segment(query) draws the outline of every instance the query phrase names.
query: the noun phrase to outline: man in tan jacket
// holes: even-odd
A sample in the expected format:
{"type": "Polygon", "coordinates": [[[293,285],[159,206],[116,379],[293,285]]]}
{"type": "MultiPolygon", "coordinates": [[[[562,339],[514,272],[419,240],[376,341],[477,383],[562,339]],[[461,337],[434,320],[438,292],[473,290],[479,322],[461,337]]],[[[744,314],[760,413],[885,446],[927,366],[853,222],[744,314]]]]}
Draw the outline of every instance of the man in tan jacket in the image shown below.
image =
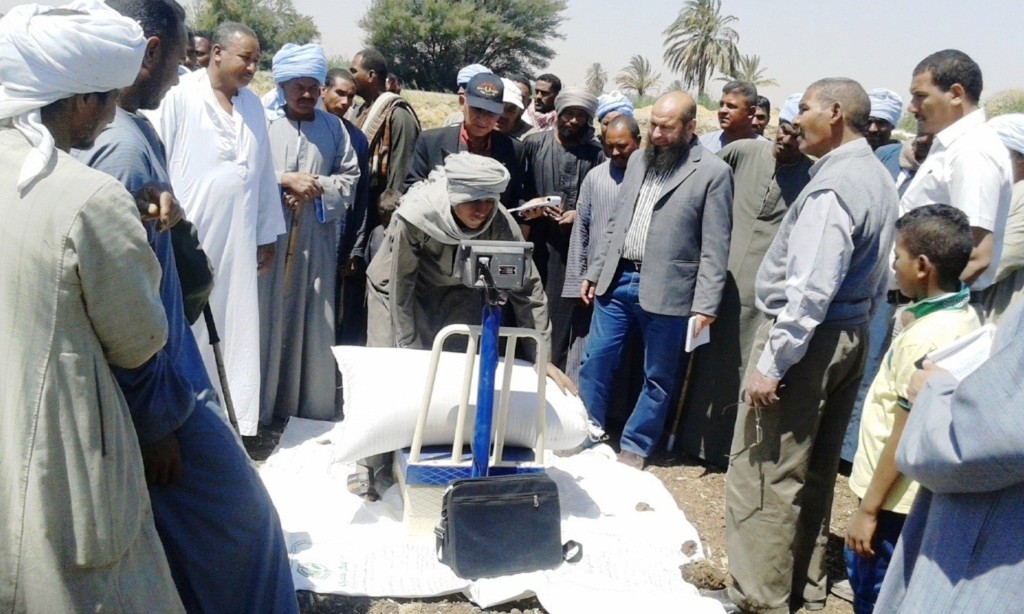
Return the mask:
{"type": "Polygon", "coordinates": [[[79,0],[58,10],[32,5],[17,6],[0,21],[0,120],[0,195],[5,223],[0,226],[0,532],[0,612],[177,612],[182,610],[153,521],[136,436],[127,407],[108,365],[135,368],[149,360],[165,343],[168,328],[158,292],[160,268],[140,223],[135,201],[117,181],[74,160],[65,153],[72,147],[88,147],[113,116],[118,89],[131,84],[138,73],[147,42],[140,27],[96,0],[79,0]]]}

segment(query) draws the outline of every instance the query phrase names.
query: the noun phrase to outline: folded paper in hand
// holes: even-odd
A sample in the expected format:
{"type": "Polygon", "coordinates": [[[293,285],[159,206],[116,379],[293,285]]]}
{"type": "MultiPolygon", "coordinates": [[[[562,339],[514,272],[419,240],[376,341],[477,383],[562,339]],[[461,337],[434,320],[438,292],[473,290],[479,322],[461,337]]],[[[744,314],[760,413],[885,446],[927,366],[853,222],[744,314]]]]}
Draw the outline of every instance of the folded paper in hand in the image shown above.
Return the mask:
{"type": "Polygon", "coordinates": [[[987,324],[976,330],[958,339],[947,346],[934,350],[925,357],[937,366],[946,370],[959,380],[962,380],[976,369],[989,358],[997,327],[993,324],[987,324]]]}
{"type": "Polygon", "coordinates": [[[509,213],[514,213],[523,212],[546,207],[557,207],[561,206],[561,196],[546,196],[535,198],[517,207],[508,210],[509,213]]]}
{"type": "Polygon", "coordinates": [[[697,322],[695,316],[690,316],[688,323],[687,332],[685,342],[685,350],[688,354],[698,347],[710,341],[710,326],[705,326],[698,335],[696,334],[697,322]]]}

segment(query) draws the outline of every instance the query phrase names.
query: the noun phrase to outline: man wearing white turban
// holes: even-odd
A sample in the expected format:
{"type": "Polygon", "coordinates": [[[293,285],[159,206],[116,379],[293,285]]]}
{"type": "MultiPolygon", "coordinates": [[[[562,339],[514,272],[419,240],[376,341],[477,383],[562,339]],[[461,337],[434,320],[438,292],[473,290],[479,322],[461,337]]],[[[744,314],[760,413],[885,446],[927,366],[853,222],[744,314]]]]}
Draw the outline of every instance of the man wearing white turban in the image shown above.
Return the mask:
{"type": "Polygon", "coordinates": [[[117,181],[68,157],[71,147],[88,147],[114,115],[117,91],[135,81],[147,46],[140,27],[97,0],[80,0],[59,9],[30,4],[15,7],[0,22],[0,201],[10,222],[0,226],[0,416],[0,611],[8,612],[183,611],[153,521],[137,439],[127,407],[111,372],[111,366],[134,368],[147,363],[166,342],[167,324],[159,294],[160,266],[148,244],[134,200],[117,181]]]}
{"type": "MultiPolygon", "coordinates": [[[[396,210],[384,244],[367,269],[369,292],[369,346],[429,348],[437,332],[450,323],[479,323],[483,295],[477,290],[464,287],[451,269],[459,242],[465,239],[522,241],[522,234],[513,218],[498,202],[510,179],[510,174],[499,161],[466,152],[452,154],[424,180],[412,186],[402,199],[400,207],[396,210]]],[[[524,289],[510,294],[509,301],[520,325],[550,332],[545,298],[537,271],[532,267],[524,289]]]]}
{"type": "Polygon", "coordinates": [[[319,45],[285,45],[273,58],[273,75],[284,105],[269,125],[269,144],[283,198],[281,207],[289,228],[279,237],[271,270],[259,279],[261,361],[261,421],[269,424],[274,414],[324,420],[333,419],[340,408],[338,377],[330,349],[335,338],[337,261],[339,237],[345,235],[348,213],[355,201],[360,174],[358,160],[340,118],[315,107],[327,74],[327,61],[319,45]]]}
{"type": "MultiPolygon", "coordinates": [[[[241,24],[226,21],[214,31],[212,57],[208,68],[182,76],[179,85],[171,89],[157,110],[148,114],[166,148],[171,183],[190,221],[195,224],[203,247],[213,266],[216,281],[209,302],[220,336],[227,381],[242,435],[256,435],[259,416],[260,356],[257,273],[271,269],[277,239],[286,229],[266,124],[265,111],[258,97],[246,87],[255,73],[260,55],[259,44],[252,30],[241,24]]],[[[211,380],[224,398],[206,323],[201,319],[192,326],[211,380]]]]}
{"type": "MultiPolygon", "coordinates": [[[[484,293],[464,286],[452,269],[459,244],[461,240],[524,241],[516,220],[498,203],[510,180],[510,173],[498,160],[466,152],[450,154],[425,180],[412,185],[394,213],[384,243],[367,268],[368,346],[429,349],[437,333],[448,324],[480,324],[484,293]]],[[[519,326],[537,329],[550,338],[550,329],[544,292],[536,269],[531,267],[523,288],[509,293],[509,301],[519,326]]],[[[355,475],[349,477],[350,489],[370,500],[376,499],[375,476],[390,464],[379,455],[360,462],[355,475]]],[[[548,372],[561,387],[567,380],[548,366],[548,372]]],[[[445,349],[458,349],[448,342],[445,349]]]]}
{"type": "Polygon", "coordinates": [[[998,116],[988,121],[988,125],[994,130],[1009,151],[1013,177],[1012,197],[1003,237],[1002,253],[996,273],[992,291],[986,301],[986,311],[994,321],[998,322],[1004,313],[1024,298],[1024,114],[1015,113],[998,116]]]}

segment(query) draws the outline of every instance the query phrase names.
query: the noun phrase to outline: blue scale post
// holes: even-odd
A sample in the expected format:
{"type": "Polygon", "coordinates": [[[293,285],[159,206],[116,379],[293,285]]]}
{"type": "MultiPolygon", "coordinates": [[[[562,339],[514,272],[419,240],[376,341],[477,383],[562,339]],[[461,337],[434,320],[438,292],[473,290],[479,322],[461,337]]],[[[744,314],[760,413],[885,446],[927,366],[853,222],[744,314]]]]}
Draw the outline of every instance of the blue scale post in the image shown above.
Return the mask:
{"type": "Polygon", "coordinates": [[[506,294],[495,288],[494,281],[486,264],[482,262],[477,265],[480,276],[485,283],[485,298],[482,314],[482,326],[480,342],[480,354],[477,405],[472,446],[473,458],[471,477],[483,477],[488,475],[494,399],[495,377],[498,361],[498,343],[502,314],[502,306],[507,299],[506,294]]]}

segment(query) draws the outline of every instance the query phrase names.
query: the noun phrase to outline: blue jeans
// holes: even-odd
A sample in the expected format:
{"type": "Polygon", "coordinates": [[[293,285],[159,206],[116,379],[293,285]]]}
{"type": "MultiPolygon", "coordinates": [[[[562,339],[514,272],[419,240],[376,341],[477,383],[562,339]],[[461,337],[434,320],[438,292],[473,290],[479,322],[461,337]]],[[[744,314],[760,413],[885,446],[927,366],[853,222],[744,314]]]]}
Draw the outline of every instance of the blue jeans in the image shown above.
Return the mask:
{"type": "Polygon", "coordinates": [[[644,343],[644,382],[638,400],[624,428],[620,448],[646,458],[653,452],[663,432],[665,420],[677,386],[679,374],[685,372],[686,355],[682,352],[688,321],[688,317],[651,314],[642,309],[639,302],[640,273],[630,264],[623,264],[621,273],[610,291],[597,298],[579,376],[581,397],[592,419],[604,428],[614,385],[625,385],[612,381],[631,331],[639,327],[644,343]]]}
{"type": "Polygon", "coordinates": [[[907,515],[890,511],[882,510],[879,514],[872,546],[876,556],[872,558],[861,557],[854,553],[848,546],[844,546],[844,555],[849,580],[854,596],[854,614],[871,614],[873,610],[907,515]]]}

